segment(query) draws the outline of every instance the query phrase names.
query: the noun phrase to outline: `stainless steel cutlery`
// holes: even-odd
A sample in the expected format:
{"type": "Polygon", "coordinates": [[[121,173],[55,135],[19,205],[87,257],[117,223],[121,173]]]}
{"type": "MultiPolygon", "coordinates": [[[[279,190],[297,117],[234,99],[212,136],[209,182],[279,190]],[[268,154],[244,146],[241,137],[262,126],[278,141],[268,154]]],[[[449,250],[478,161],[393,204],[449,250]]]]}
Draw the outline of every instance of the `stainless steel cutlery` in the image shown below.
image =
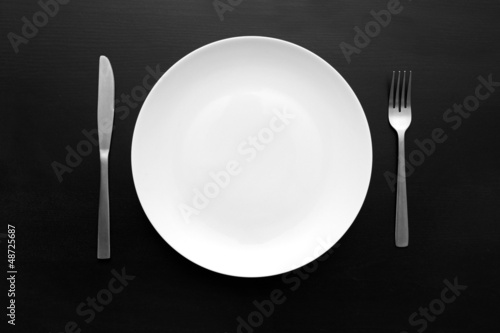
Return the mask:
{"type": "Polygon", "coordinates": [[[400,90],[401,73],[399,70],[396,87],[396,92],[394,95],[395,79],[395,71],[393,74],[389,99],[389,110],[388,114],[390,123],[398,135],[398,164],[397,187],[396,219],[395,226],[395,242],[397,247],[407,247],[409,242],[408,212],[407,205],[406,177],[405,166],[405,133],[411,122],[412,115],[411,110],[411,87],[412,73],[410,70],[407,88],[406,87],[406,71],[404,71],[402,83],[402,87],[400,90]]]}
{"type": "Polygon", "coordinates": [[[100,182],[99,212],[98,223],[98,246],[97,255],[98,259],[106,259],[110,258],[110,228],[109,205],[108,170],[108,159],[110,148],[113,127],[114,111],[114,96],[115,94],[113,70],[109,61],[105,56],[101,56],[99,66],[98,110],[98,127],[101,177],[100,182]]]}

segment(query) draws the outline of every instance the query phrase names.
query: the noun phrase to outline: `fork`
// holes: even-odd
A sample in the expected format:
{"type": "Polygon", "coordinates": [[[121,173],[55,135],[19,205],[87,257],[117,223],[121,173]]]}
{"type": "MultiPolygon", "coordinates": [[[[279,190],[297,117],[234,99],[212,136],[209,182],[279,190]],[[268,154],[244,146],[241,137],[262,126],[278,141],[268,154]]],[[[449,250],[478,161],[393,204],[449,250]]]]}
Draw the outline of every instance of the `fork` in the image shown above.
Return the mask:
{"type": "Polygon", "coordinates": [[[405,164],[405,139],[404,141],[405,132],[408,128],[411,122],[411,87],[412,71],[409,72],[408,88],[406,92],[406,71],[404,71],[401,93],[400,97],[400,84],[401,72],[398,71],[396,94],[394,95],[395,72],[393,71],[389,100],[389,109],[388,114],[390,123],[398,135],[398,165],[397,188],[396,216],[395,227],[395,243],[397,247],[407,247],[409,242],[408,214],[407,205],[406,179],[405,164]]]}

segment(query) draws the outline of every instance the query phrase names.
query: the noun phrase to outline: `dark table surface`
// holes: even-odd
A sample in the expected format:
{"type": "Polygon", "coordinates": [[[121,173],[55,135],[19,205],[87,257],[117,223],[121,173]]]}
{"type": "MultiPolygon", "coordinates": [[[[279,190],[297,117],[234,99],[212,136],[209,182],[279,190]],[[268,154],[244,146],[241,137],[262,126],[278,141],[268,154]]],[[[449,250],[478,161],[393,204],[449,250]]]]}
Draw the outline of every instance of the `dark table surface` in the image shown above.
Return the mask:
{"type": "Polygon", "coordinates": [[[60,0],[57,6],[50,0],[1,0],[0,126],[1,274],[1,331],[34,332],[263,332],[493,332],[499,330],[500,290],[499,150],[500,88],[493,83],[486,86],[482,80],[499,82],[500,3],[495,0],[469,1],[375,1],[223,0],[226,10],[221,21],[211,0],[79,1],[60,0]],[[213,273],[186,260],[165,243],[146,218],[136,195],[131,170],[130,149],[134,126],[142,104],[137,92],[149,70],[165,70],[190,52],[210,42],[241,35],[261,35],[287,40],[309,49],[330,63],[350,84],[362,104],[371,129],[374,159],[370,189],[360,214],[330,256],[308,272],[303,270],[284,276],[255,279],[234,278],[213,273]],[[118,105],[124,110],[115,121],[110,167],[112,234],[112,260],[96,261],[96,241],[100,159],[95,145],[91,153],[67,166],[67,153],[86,140],[85,132],[96,128],[98,57],[107,54],[114,67],[118,105]],[[413,167],[407,178],[410,219],[410,247],[401,250],[394,246],[395,194],[386,178],[396,171],[396,137],[387,120],[387,99],[391,70],[413,70],[413,121],[407,133],[407,155],[413,167]],[[8,324],[7,246],[8,223],[16,228],[15,326],[8,324]],[[254,301],[267,303],[273,290],[280,290],[286,299],[267,317],[258,314],[254,301]],[[429,143],[436,128],[446,139],[425,155],[415,140],[429,143]],[[371,13],[389,8],[393,11],[390,21],[378,30],[371,13]],[[371,40],[355,39],[356,29],[369,25],[371,40]],[[92,311],[87,303],[97,296],[107,304],[92,311]],[[340,46],[352,49],[358,45],[348,61],[340,46]],[[131,277],[121,283],[114,276],[124,273],[131,277]],[[54,166],[66,166],[58,178],[54,166]],[[461,284],[455,295],[448,285],[461,284]],[[242,320],[255,326],[238,327],[242,320]],[[44,6],[51,15],[39,14],[44,6]],[[134,92],[138,100],[126,98],[134,92]],[[457,110],[465,102],[468,109],[457,110]]]}

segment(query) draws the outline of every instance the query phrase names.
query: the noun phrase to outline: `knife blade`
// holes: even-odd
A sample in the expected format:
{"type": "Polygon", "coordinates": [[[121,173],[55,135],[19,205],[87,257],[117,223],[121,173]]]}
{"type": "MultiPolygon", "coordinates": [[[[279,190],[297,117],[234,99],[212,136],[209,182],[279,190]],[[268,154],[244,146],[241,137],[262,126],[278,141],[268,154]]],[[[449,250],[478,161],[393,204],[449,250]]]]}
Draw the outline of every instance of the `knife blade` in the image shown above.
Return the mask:
{"type": "Polygon", "coordinates": [[[111,142],[111,137],[113,128],[114,112],[114,104],[115,92],[113,71],[109,60],[106,56],[101,56],[99,62],[98,108],[98,128],[100,161],[100,172],[101,176],[100,181],[99,213],[98,224],[98,251],[97,255],[98,259],[106,259],[110,258],[110,228],[109,205],[108,170],[108,159],[111,142]]]}

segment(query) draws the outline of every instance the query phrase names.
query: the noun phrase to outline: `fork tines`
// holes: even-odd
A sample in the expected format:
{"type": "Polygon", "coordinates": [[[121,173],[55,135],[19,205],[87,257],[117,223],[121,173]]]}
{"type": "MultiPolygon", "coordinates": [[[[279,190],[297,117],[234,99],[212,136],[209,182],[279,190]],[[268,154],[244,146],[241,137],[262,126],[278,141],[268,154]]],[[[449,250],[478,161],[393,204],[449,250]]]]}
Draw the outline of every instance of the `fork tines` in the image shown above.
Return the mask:
{"type": "Polygon", "coordinates": [[[401,93],[401,97],[400,96],[400,87],[401,71],[398,71],[398,75],[396,93],[394,97],[395,72],[394,70],[393,73],[391,87],[389,100],[389,104],[393,108],[398,108],[398,111],[401,111],[401,108],[408,108],[411,104],[411,91],[412,71],[409,71],[408,88],[406,91],[406,71],[403,71],[403,85],[401,93]],[[401,98],[401,105],[400,102],[400,98],[401,98]]]}

